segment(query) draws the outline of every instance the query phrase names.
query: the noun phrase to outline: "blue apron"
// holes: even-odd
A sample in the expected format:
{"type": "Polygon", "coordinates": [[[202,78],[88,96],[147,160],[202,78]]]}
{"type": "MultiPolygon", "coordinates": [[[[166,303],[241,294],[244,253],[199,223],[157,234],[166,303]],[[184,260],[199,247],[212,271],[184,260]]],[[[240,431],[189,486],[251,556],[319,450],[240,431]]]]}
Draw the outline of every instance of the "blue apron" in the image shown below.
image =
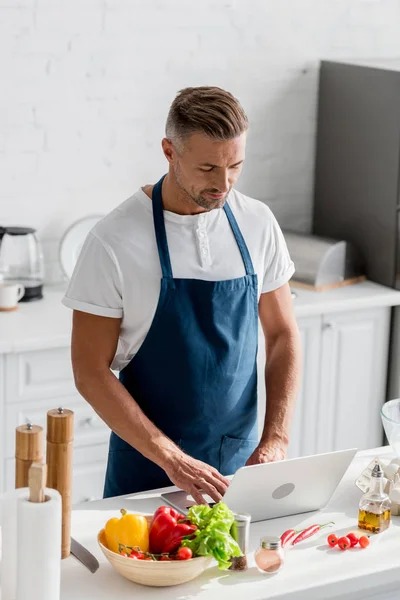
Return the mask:
{"type": "MultiPolygon", "coordinates": [[[[163,177],[153,188],[152,201],[155,233],[162,272],[160,296],[154,318],[149,331],[138,352],[120,374],[121,382],[151,421],[186,453],[216,468],[224,475],[232,474],[244,464],[257,445],[257,378],[258,306],[257,280],[248,249],[229,205],[225,203],[224,210],[242,257],[246,273],[244,277],[219,281],[174,278],[168,248],[161,194],[163,177]]],[[[172,484],[164,471],[112,432],[111,436],[104,492],[104,498],[167,486],[172,484]]]]}

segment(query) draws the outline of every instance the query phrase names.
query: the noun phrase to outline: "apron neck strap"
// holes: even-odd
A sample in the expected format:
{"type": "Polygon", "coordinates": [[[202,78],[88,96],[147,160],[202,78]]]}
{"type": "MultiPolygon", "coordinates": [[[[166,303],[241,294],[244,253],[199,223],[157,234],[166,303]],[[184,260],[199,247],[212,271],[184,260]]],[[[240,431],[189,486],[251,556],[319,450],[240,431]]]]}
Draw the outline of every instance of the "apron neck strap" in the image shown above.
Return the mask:
{"type": "Polygon", "coordinates": [[[173,278],[173,276],[168,246],[166,232],[164,219],[162,197],[162,185],[165,175],[154,185],[152,195],[153,215],[156,238],[159,256],[163,277],[173,278]]]}
{"type": "Polygon", "coordinates": [[[254,275],[254,270],[252,261],[246,244],[232,211],[227,201],[224,205],[224,210],[227,217],[233,233],[240,251],[244,264],[247,275],[254,275]]]}
{"type": "MultiPolygon", "coordinates": [[[[172,270],[168,246],[164,219],[162,197],[162,185],[165,175],[153,186],[152,199],[154,226],[159,256],[163,277],[173,278],[172,270]]],[[[224,210],[235,238],[242,257],[247,275],[254,275],[254,270],[251,258],[248,249],[233,213],[227,201],[224,206],[224,210]]]]}

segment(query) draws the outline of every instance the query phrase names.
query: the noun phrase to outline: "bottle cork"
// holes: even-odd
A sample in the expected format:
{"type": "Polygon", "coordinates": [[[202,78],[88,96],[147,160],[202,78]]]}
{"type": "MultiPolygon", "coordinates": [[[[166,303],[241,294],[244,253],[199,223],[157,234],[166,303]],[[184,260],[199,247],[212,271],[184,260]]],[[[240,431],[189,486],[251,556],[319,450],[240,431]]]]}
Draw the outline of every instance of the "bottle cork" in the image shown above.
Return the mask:
{"type": "Polygon", "coordinates": [[[72,507],[72,466],[74,415],[73,411],[67,409],[61,408],[49,410],[47,416],[47,449],[46,453],[48,470],[47,475],[47,486],[58,491],[62,498],[62,558],[68,557],[70,553],[71,505],[72,507]]]}
{"type": "Polygon", "coordinates": [[[44,438],[43,433],[43,427],[27,423],[16,428],[15,450],[15,488],[29,487],[29,469],[33,463],[43,463],[44,438]]]}

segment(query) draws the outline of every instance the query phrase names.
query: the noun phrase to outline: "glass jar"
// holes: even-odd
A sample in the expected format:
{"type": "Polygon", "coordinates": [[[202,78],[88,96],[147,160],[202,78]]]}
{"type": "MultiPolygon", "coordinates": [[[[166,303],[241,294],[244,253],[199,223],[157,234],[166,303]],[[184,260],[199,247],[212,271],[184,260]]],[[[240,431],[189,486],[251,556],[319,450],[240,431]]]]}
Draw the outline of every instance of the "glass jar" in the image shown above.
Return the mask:
{"type": "Polygon", "coordinates": [[[379,462],[374,465],[371,475],[371,482],[369,490],[361,498],[359,505],[359,513],[358,528],[366,530],[372,533],[379,533],[385,530],[390,526],[391,518],[391,502],[389,496],[383,491],[383,471],[379,462]]]}
{"type": "Polygon", "coordinates": [[[251,517],[248,513],[243,513],[239,514],[235,513],[235,520],[230,531],[231,535],[238,545],[242,553],[242,555],[238,557],[231,557],[231,566],[229,569],[232,571],[244,571],[248,568],[246,555],[249,549],[249,537],[251,517]]]}
{"type": "Polygon", "coordinates": [[[266,536],[261,538],[259,547],[254,554],[256,564],[259,571],[266,574],[270,574],[278,572],[282,567],[284,563],[284,551],[282,547],[280,538],[273,536],[266,536]]]}

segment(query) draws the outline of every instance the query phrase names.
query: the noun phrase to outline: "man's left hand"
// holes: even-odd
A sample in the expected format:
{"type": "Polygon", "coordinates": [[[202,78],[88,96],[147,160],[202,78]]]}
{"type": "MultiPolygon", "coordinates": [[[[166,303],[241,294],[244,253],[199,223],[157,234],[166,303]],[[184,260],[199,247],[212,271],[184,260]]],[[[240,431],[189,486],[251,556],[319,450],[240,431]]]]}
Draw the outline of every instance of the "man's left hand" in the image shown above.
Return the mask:
{"type": "Polygon", "coordinates": [[[286,452],[286,446],[279,443],[275,442],[273,443],[260,443],[254,451],[247,461],[245,466],[254,465],[269,462],[273,462],[283,460],[287,457],[286,452]]]}

